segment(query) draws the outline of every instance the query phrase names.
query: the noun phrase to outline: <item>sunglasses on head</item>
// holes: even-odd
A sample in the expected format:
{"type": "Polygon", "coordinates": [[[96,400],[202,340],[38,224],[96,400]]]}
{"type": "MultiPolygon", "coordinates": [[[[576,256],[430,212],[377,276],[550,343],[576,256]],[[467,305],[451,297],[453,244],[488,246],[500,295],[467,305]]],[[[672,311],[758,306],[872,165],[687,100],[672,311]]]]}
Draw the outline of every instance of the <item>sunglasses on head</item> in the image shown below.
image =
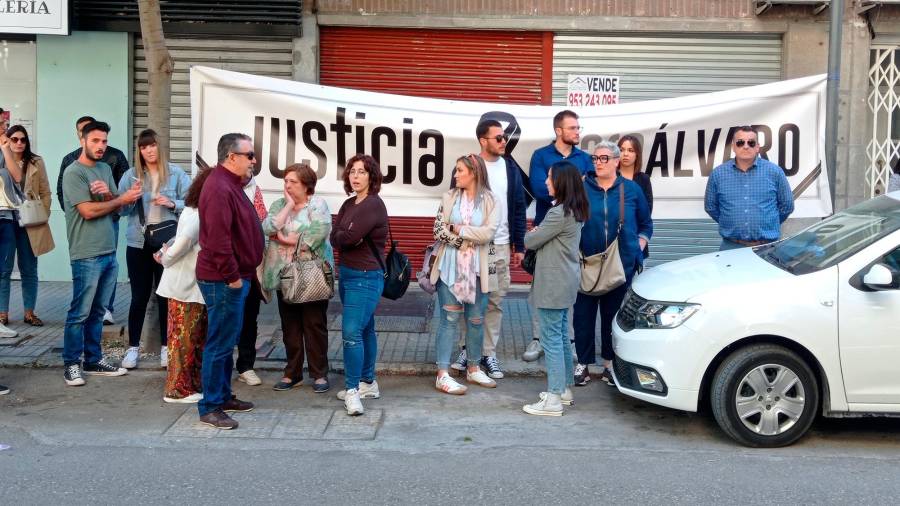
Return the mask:
{"type": "Polygon", "coordinates": [[[509,140],[509,136],[504,134],[502,135],[498,135],[494,137],[482,137],[485,139],[490,139],[494,140],[498,143],[506,142],[509,140]]]}
{"type": "Polygon", "coordinates": [[[252,150],[248,152],[232,152],[232,154],[246,156],[248,160],[254,160],[255,158],[255,154],[252,150]]]}
{"type": "Polygon", "coordinates": [[[757,145],[757,141],[752,139],[747,141],[743,140],[736,140],[734,144],[738,147],[743,147],[745,144],[751,148],[756,147],[757,145]]]}

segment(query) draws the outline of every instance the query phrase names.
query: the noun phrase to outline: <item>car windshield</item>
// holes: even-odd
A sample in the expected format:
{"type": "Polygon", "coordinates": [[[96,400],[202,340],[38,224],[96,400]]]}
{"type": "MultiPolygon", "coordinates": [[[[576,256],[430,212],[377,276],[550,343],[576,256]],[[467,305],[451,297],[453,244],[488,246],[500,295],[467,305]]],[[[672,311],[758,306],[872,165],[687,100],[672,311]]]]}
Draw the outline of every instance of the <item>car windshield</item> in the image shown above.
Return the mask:
{"type": "Polygon", "coordinates": [[[824,220],[785,240],[755,248],[755,253],[765,260],[787,271],[798,275],[813,272],[830,267],[896,230],[900,229],[900,192],[896,192],[889,196],[883,196],[869,200],[840,212],[824,220]]]}

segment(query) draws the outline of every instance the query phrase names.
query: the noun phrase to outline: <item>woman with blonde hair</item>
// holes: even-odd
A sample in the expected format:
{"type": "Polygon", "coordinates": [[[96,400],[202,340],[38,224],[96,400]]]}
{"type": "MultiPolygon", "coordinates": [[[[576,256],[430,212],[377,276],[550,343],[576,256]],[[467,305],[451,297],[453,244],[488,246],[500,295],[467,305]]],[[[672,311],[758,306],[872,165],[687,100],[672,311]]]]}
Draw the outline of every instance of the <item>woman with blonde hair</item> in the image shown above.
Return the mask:
{"type": "MultiPolygon", "coordinates": [[[[166,153],[159,149],[158,133],[151,129],[146,129],[139,133],[136,143],[134,167],[126,171],[119,182],[120,192],[125,192],[139,181],[145,190],[140,202],[122,207],[119,212],[121,216],[128,216],[126,262],[132,294],[128,320],[129,345],[121,366],[128,369],[137,367],[142,328],[147,305],[152,294],[154,283],[158,285],[164,268],[154,260],[154,254],[161,248],[145,242],[145,229],[152,228],[170,238],[176,235],[178,217],[185,206],[184,199],[192,180],[180,167],[167,162],[166,153]]],[[[168,365],[168,355],[166,351],[167,331],[166,327],[168,302],[164,296],[157,295],[162,351],[160,362],[161,368],[168,365]]]]}
{"type": "MultiPolygon", "coordinates": [[[[491,274],[493,263],[493,239],[498,226],[499,214],[496,197],[491,191],[484,162],[481,157],[471,154],[458,158],[454,175],[456,186],[444,194],[434,224],[434,236],[439,244],[434,254],[435,261],[430,274],[431,282],[436,286],[441,310],[441,318],[436,337],[437,371],[435,389],[453,395],[463,395],[468,389],[450,377],[448,371],[459,318],[464,314],[466,326],[466,348],[471,357],[481,356],[483,341],[483,324],[488,292],[497,289],[496,274],[491,274]]],[[[497,383],[482,371],[476,361],[468,361],[466,375],[467,382],[489,388],[495,388],[497,383]]]]}

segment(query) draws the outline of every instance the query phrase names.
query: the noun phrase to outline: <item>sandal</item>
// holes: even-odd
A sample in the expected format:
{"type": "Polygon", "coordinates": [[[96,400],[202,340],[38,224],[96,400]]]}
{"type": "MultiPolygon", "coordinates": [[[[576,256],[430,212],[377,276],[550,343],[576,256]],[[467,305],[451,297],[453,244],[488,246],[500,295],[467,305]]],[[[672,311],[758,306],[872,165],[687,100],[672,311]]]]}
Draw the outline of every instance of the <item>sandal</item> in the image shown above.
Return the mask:
{"type": "Polygon", "coordinates": [[[44,322],[42,320],[32,313],[31,315],[24,315],[23,322],[32,326],[36,327],[40,327],[44,326],[44,322]]]}

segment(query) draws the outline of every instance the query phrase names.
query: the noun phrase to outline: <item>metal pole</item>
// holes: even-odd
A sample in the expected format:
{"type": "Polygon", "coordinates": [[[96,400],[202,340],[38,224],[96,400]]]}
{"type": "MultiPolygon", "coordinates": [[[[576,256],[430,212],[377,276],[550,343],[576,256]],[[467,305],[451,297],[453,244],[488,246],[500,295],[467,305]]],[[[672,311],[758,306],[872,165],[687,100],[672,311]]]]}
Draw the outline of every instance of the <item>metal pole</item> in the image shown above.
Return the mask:
{"type": "Polygon", "coordinates": [[[844,7],[844,0],[830,0],[830,22],[827,77],[826,118],[826,130],[825,134],[827,171],[832,207],[835,208],[836,181],[837,167],[837,145],[838,137],[837,132],[839,101],[840,69],[841,63],[842,26],[844,7]]]}

